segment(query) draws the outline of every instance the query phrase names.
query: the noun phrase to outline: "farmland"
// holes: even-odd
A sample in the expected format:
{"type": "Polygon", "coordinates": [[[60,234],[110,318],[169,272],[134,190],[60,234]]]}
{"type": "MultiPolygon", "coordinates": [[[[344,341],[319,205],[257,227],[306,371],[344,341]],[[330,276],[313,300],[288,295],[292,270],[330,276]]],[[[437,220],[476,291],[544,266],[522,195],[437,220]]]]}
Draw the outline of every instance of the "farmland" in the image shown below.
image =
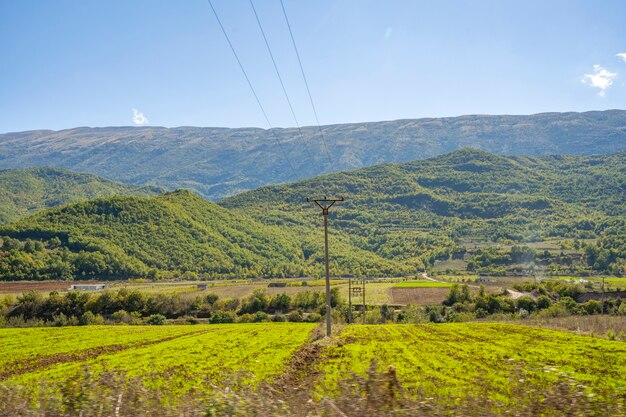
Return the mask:
{"type": "MultiPolygon", "coordinates": [[[[241,298],[249,296],[256,290],[263,290],[267,295],[271,296],[284,293],[290,296],[306,291],[320,291],[324,289],[325,281],[312,279],[305,280],[295,279],[242,279],[238,280],[220,280],[200,282],[196,281],[149,281],[139,280],[117,281],[85,281],[85,283],[98,283],[107,285],[108,289],[116,291],[120,289],[137,290],[147,294],[178,294],[184,297],[191,297],[202,296],[208,293],[215,294],[221,298],[241,298]],[[197,284],[205,284],[207,289],[199,289],[197,284]],[[285,286],[274,286],[281,283],[285,286]]],[[[373,280],[367,284],[366,293],[366,302],[371,305],[394,304],[416,304],[420,305],[440,303],[445,297],[451,284],[444,282],[438,282],[422,280],[403,281],[396,278],[373,280]]],[[[36,291],[45,296],[53,290],[63,294],[67,292],[71,282],[53,281],[31,282],[0,282],[0,300],[4,296],[10,295],[16,297],[27,291],[36,291]]],[[[331,288],[337,288],[345,301],[348,297],[348,279],[332,279],[331,288]]]]}
{"type": "Polygon", "coordinates": [[[195,387],[200,387],[209,381],[213,383],[224,383],[227,379],[241,376],[241,383],[249,384],[279,374],[292,353],[308,340],[313,324],[245,324],[243,325],[126,327],[122,326],[101,326],[77,328],[37,329],[4,329],[0,331],[1,351],[0,374],[11,383],[35,387],[41,379],[58,381],[79,373],[87,364],[93,372],[98,373],[106,369],[126,372],[129,377],[140,376],[149,387],[166,387],[171,393],[182,394],[195,387]]]}
{"type": "Polygon", "coordinates": [[[330,389],[349,372],[364,374],[374,358],[383,369],[391,365],[396,367],[399,380],[407,387],[419,388],[428,396],[451,396],[478,395],[474,388],[488,384],[488,392],[494,398],[505,400],[510,393],[510,375],[518,369],[522,370],[528,380],[555,381],[561,373],[567,374],[579,382],[594,389],[624,389],[626,385],[626,344],[549,330],[505,324],[479,323],[437,325],[377,325],[351,326],[344,329],[340,336],[337,345],[325,349],[320,367],[324,375],[322,385],[330,389]]]}
{"type": "MultiPolygon", "coordinates": [[[[325,394],[332,393],[338,381],[351,373],[364,374],[374,358],[380,367],[395,366],[401,384],[411,389],[419,387],[429,396],[459,396],[476,394],[473,389],[482,383],[495,398],[505,399],[510,390],[509,379],[512,373],[523,372],[529,381],[554,382],[559,375],[567,374],[590,389],[613,390],[626,388],[626,344],[563,332],[509,324],[478,323],[434,325],[352,325],[344,327],[337,337],[321,342],[322,349],[309,380],[312,389],[325,394]]],[[[124,371],[130,377],[139,376],[148,387],[165,388],[171,393],[181,395],[195,388],[210,389],[208,382],[219,385],[235,382],[254,385],[263,380],[270,380],[283,372],[292,355],[305,344],[320,344],[311,340],[312,324],[294,323],[245,324],[178,326],[101,326],[0,330],[0,378],[5,383],[34,387],[42,380],[60,381],[78,373],[87,365],[96,374],[105,370],[124,371]]]]}

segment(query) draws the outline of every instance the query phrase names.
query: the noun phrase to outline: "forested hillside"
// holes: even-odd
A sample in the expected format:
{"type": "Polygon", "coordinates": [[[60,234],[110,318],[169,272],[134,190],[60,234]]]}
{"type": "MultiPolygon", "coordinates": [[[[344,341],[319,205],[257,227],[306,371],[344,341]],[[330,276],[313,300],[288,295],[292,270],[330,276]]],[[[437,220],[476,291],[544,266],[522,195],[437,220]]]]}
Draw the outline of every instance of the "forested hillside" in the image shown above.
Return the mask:
{"type": "Polygon", "coordinates": [[[158,187],[140,186],[131,186],[104,179],[91,174],[84,174],[56,168],[36,167],[37,168],[6,170],[0,171],[0,223],[8,223],[43,209],[64,205],[70,203],[108,196],[119,195],[132,195],[145,196],[154,195],[166,191],[158,187]]]}
{"type": "Polygon", "coordinates": [[[153,277],[271,277],[319,275],[323,272],[323,241],[320,209],[305,201],[305,197],[340,196],[347,200],[331,209],[331,269],[333,275],[375,276],[416,274],[442,260],[457,259],[464,261],[468,271],[482,273],[528,273],[536,268],[546,274],[589,274],[597,272],[626,275],[626,153],[600,156],[505,157],[466,148],[440,157],[400,164],[388,164],[322,176],[290,184],[269,186],[224,200],[219,206],[184,190],[151,198],[131,197],[104,198],[45,211],[0,229],[0,278],[23,279],[148,276],[153,277]],[[554,250],[538,251],[528,245],[549,240],[554,250]]]}
{"type": "Polygon", "coordinates": [[[316,127],[304,127],[300,130],[291,128],[267,130],[255,128],[236,129],[188,127],[169,128],[155,127],[134,127],[78,128],[60,131],[34,131],[0,134],[0,168],[20,168],[36,166],[54,166],[92,173],[115,180],[138,185],[149,183],[172,189],[187,188],[213,200],[265,185],[299,180],[326,173],[358,168],[389,162],[402,162],[431,157],[466,147],[470,147],[504,155],[605,154],[626,150],[626,111],[613,110],[597,112],[575,113],[545,113],[526,116],[490,115],[475,115],[447,118],[415,119],[322,126],[323,137],[316,127]]]}
{"type": "MultiPolygon", "coordinates": [[[[223,200],[223,206],[246,212],[266,224],[287,224],[295,222],[312,227],[319,223],[319,209],[305,203],[303,198],[324,195],[345,197],[347,202],[338,204],[332,211],[332,227],[348,237],[353,245],[387,258],[417,266],[423,263],[427,266],[437,260],[455,256],[462,257],[465,252],[478,246],[525,243],[560,238],[565,241],[588,241],[589,247],[577,243],[577,249],[587,251],[586,261],[579,265],[564,265],[561,269],[573,273],[596,270],[622,274],[626,272],[626,246],[624,241],[626,206],[626,153],[589,157],[565,156],[509,158],[471,149],[464,149],[443,156],[401,164],[390,164],[322,176],[291,184],[265,187],[223,200]]],[[[558,261],[553,259],[536,260],[545,264],[558,261]]]]}
{"type": "MultiPolygon", "coordinates": [[[[228,210],[186,191],[178,191],[150,198],[134,197],[115,197],[92,200],[42,212],[0,229],[0,279],[11,280],[31,279],[118,278],[145,276],[155,278],[275,277],[288,276],[303,276],[321,272],[317,266],[322,260],[322,237],[319,231],[309,230],[308,236],[298,236],[292,230],[262,225],[244,214],[228,210]]],[[[350,262],[373,274],[401,274],[407,272],[404,266],[351,246],[340,240],[334,250],[346,261],[341,263],[345,269],[350,269],[350,262]]]]}

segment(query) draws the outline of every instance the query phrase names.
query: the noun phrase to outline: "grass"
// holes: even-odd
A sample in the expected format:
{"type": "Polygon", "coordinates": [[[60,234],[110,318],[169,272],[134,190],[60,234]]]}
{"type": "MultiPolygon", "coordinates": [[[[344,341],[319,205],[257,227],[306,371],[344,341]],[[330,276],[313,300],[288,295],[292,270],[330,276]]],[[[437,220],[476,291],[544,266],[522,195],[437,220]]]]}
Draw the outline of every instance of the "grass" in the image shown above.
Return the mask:
{"type": "MultiPolygon", "coordinates": [[[[35,388],[40,380],[59,381],[80,373],[86,364],[96,374],[107,371],[123,371],[130,377],[141,377],[147,387],[165,389],[181,395],[194,389],[210,389],[207,381],[218,385],[235,376],[239,376],[242,384],[253,384],[280,373],[293,352],[307,341],[315,325],[300,323],[265,323],[256,324],[138,327],[105,326],[55,329],[32,329],[41,331],[37,334],[32,333],[23,338],[26,345],[31,340],[38,351],[51,360],[40,359],[41,367],[10,375],[6,381],[35,388]],[[85,350],[95,344],[99,335],[110,341],[116,339],[124,345],[121,349],[94,351],[85,350]],[[49,351],[46,343],[49,338],[47,332],[54,333],[53,351],[73,353],[60,358],[49,351]],[[131,342],[146,336],[145,343],[139,344],[131,342]]],[[[14,363],[22,356],[17,345],[7,350],[3,345],[2,354],[14,363]]]]}
{"type": "Polygon", "coordinates": [[[509,377],[518,367],[523,367],[527,380],[555,382],[562,373],[570,376],[580,383],[599,389],[626,389],[626,344],[551,330],[508,324],[480,323],[464,323],[460,324],[400,325],[375,325],[349,326],[344,329],[337,345],[325,349],[320,367],[323,376],[319,388],[322,392],[335,389],[339,380],[352,372],[363,376],[374,358],[383,369],[393,365],[400,381],[404,386],[421,389],[426,395],[441,396],[471,396],[479,386],[488,385],[487,390],[492,398],[506,401],[511,389],[509,377]]]}
{"type": "Polygon", "coordinates": [[[442,288],[451,287],[453,284],[446,282],[440,282],[425,280],[417,280],[413,281],[406,281],[395,284],[392,288],[442,288]]]}
{"type": "MultiPolygon", "coordinates": [[[[354,413],[328,413],[324,415],[383,415],[400,402],[418,407],[425,401],[434,407],[453,407],[445,413],[428,415],[500,415],[498,410],[526,410],[524,415],[545,415],[533,408],[536,402],[575,409],[580,400],[597,398],[583,407],[613,403],[626,390],[626,344],[572,333],[509,323],[468,323],[405,325],[345,325],[334,338],[310,342],[315,325],[294,323],[260,323],[186,326],[97,326],[0,330],[0,395],[11,396],[11,407],[25,407],[46,389],[44,397],[67,407],[70,400],[81,397],[82,405],[101,397],[104,402],[114,387],[132,398],[133,393],[155,399],[164,398],[193,399],[195,395],[220,401],[245,393],[237,402],[257,401],[281,392],[274,405],[304,406],[310,398],[324,398],[343,410],[348,410],[354,402],[354,413]],[[258,393],[249,390],[268,385],[271,390],[258,393]],[[374,401],[383,401],[375,413],[371,406],[374,401]],[[298,391],[305,396],[292,398],[298,391]],[[124,381],[138,385],[129,388],[124,381]]],[[[192,415],[215,415],[202,412],[192,415]]]]}
{"type": "Polygon", "coordinates": [[[587,316],[548,317],[535,317],[517,322],[526,325],[561,330],[572,332],[579,334],[583,334],[618,340],[626,342],[626,317],[621,316],[599,315],[591,315],[587,316]]]}
{"type": "Polygon", "coordinates": [[[88,351],[92,349],[114,346],[129,348],[138,345],[186,334],[196,330],[188,326],[165,326],[161,327],[151,326],[92,326],[88,327],[36,328],[6,328],[0,329],[0,374],[17,371],[37,363],[50,363],[52,359],[88,351]]]}

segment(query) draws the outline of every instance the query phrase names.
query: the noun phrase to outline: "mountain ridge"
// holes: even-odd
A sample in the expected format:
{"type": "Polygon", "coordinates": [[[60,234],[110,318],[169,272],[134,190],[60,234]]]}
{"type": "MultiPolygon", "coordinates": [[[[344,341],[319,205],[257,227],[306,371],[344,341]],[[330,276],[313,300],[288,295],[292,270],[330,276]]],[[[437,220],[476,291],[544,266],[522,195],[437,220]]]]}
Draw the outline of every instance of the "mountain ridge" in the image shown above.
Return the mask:
{"type": "Polygon", "coordinates": [[[55,131],[14,132],[0,135],[0,168],[17,168],[38,165],[53,166],[92,173],[114,180],[136,185],[150,183],[170,189],[189,188],[213,201],[268,184],[296,181],[329,172],[336,172],[390,162],[406,162],[447,153],[459,148],[470,147],[508,156],[524,155],[577,154],[587,155],[615,153],[626,149],[626,110],[607,110],[603,111],[557,113],[553,112],[524,116],[508,115],[469,115],[445,118],[402,119],[391,121],[338,124],[323,126],[324,142],[320,136],[317,127],[302,127],[304,143],[295,128],[277,128],[270,130],[260,128],[130,127],[76,128],[55,131]]]}

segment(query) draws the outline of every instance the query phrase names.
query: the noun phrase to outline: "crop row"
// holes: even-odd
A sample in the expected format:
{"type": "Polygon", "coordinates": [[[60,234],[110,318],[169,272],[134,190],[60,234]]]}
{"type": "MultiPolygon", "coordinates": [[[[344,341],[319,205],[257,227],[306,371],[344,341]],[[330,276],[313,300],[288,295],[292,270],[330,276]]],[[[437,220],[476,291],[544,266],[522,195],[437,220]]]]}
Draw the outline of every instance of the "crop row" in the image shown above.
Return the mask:
{"type": "MultiPolygon", "coordinates": [[[[140,375],[148,387],[166,387],[170,393],[181,394],[193,389],[209,389],[211,384],[236,383],[251,384],[280,373],[294,351],[306,342],[314,325],[310,324],[276,323],[258,324],[178,326],[195,331],[163,342],[129,348],[118,352],[108,353],[77,362],[72,361],[60,363],[49,367],[13,377],[8,381],[34,387],[41,380],[61,380],[78,373],[87,365],[93,373],[115,370],[125,371],[129,377],[140,375]]],[[[116,329],[106,326],[107,329],[116,329]]]]}
{"type": "Polygon", "coordinates": [[[587,386],[604,389],[626,388],[626,344],[562,332],[514,325],[486,323],[455,323],[451,324],[403,325],[378,325],[352,326],[345,328],[340,337],[341,341],[338,345],[325,350],[320,368],[324,375],[319,389],[334,390],[338,381],[350,373],[364,374],[374,358],[383,369],[393,364],[402,383],[409,388],[419,388],[433,395],[463,396],[487,391],[496,398],[506,401],[511,389],[511,377],[517,372],[523,372],[524,378],[542,381],[555,381],[561,375],[566,375],[587,386]]]}

